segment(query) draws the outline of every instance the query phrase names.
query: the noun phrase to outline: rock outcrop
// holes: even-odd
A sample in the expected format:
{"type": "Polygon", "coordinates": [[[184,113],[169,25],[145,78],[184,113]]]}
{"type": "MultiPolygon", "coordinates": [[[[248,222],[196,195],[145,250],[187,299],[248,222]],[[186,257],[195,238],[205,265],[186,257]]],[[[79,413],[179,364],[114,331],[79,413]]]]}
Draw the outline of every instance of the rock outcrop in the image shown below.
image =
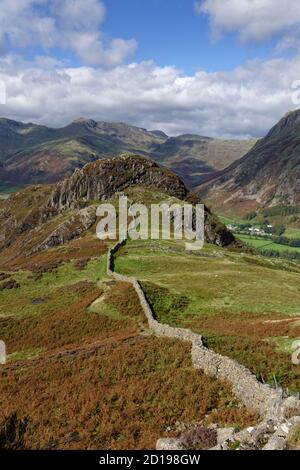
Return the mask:
{"type": "Polygon", "coordinates": [[[112,197],[116,192],[120,192],[132,185],[142,185],[146,187],[160,190],[180,199],[184,199],[188,196],[188,191],[182,181],[174,174],[170,171],[161,167],[154,162],[145,158],[135,155],[122,155],[122,156],[99,161],[88,164],[82,169],[76,170],[72,176],[57,184],[49,201],[52,208],[63,210],[69,208],[74,208],[81,204],[91,201],[100,201],[112,197]]]}
{"type": "MultiPolygon", "coordinates": [[[[86,165],[83,169],[75,171],[72,176],[57,184],[48,202],[48,207],[53,211],[63,211],[63,210],[81,207],[92,201],[99,201],[111,198],[115,193],[123,191],[131,186],[140,185],[155,190],[159,190],[169,195],[194,204],[202,202],[193,193],[189,192],[183,182],[173,173],[169,170],[160,166],[156,163],[141,156],[127,154],[122,156],[99,161],[86,165]]],[[[207,241],[221,246],[226,246],[232,244],[235,240],[232,234],[212,214],[206,207],[205,220],[205,229],[207,241]]]]}
{"type": "MultiPolygon", "coordinates": [[[[144,157],[130,154],[104,160],[99,160],[75,171],[73,175],[52,186],[42,186],[30,187],[23,191],[15,194],[4,203],[0,204],[0,249],[9,246],[19,236],[37,229],[56,217],[69,213],[71,214],[65,223],[58,219],[59,226],[52,230],[43,241],[30,249],[31,253],[62,244],[81,234],[92,226],[95,221],[94,209],[90,209],[91,205],[110,199],[117,193],[121,193],[126,189],[137,185],[165,193],[166,197],[170,196],[189,203],[196,204],[201,202],[199,198],[188,190],[182,181],[171,171],[144,157]]],[[[206,241],[221,246],[226,246],[238,243],[230,231],[229,232],[206,207],[205,214],[205,229],[206,241]]]]}
{"type": "Polygon", "coordinates": [[[65,244],[67,242],[79,236],[86,231],[92,227],[96,221],[96,209],[95,205],[90,207],[75,211],[73,215],[68,219],[62,223],[41,243],[32,250],[31,253],[34,253],[65,244]]]}

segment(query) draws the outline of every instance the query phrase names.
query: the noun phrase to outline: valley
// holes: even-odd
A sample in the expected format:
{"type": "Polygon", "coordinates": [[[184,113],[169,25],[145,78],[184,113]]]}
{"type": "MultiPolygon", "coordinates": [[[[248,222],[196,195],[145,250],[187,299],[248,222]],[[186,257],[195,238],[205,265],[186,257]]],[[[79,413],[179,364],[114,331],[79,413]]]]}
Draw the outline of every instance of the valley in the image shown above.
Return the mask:
{"type": "Polygon", "coordinates": [[[279,257],[297,261],[300,259],[300,230],[283,224],[289,222],[289,218],[279,217],[267,217],[266,214],[262,217],[258,216],[250,219],[235,219],[224,216],[219,216],[220,221],[226,225],[228,229],[232,231],[239,240],[258,251],[262,255],[270,258],[275,257],[279,257]]]}
{"type": "MultiPolygon", "coordinates": [[[[96,219],[92,218],[88,225],[80,229],[84,220],[77,215],[76,201],[83,201],[79,182],[88,174],[90,198],[79,211],[94,211],[96,194],[92,195],[93,182],[98,170],[105,171],[106,165],[130,165],[138,175],[149,165],[147,180],[143,184],[132,185],[133,172],[127,172],[126,180],[120,179],[123,190],[131,201],[148,205],[164,199],[174,202],[191,197],[176,178],[138,157],[124,156],[82,170],[76,177],[76,188],[66,207],[61,206],[66,193],[75,182],[74,177],[56,186],[40,186],[29,188],[0,203],[6,222],[10,225],[7,209],[17,225],[16,233],[3,232],[0,266],[0,332],[8,351],[8,362],[0,371],[0,388],[2,400],[0,422],[18,412],[18,419],[28,424],[22,441],[10,444],[22,448],[67,449],[153,449],[160,438],[175,438],[200,426],[232,427],[237,430],[256,424],[259,418],[245,408],[234,395],[229,383],[211,377],[192,367],[189,344],[175,339],[155,337],[148,326],[138,298],[130,284],[112,279],[107,274],[107,252],[113,243],[96,238],[96,219]],[[50,246],[51,234],[60,233],[60,239],[50,246]],[[171,178],[169,192],[157,188],[164,185],[171,178]],[[49,217],[44,220],[47,207],[46,200],[51,201],[49,217]],[[73,234],[70,239],[67,220],[72,220],[73,234]]],[[[271,260],[250,253],[228,236],[224,226],[207,212],[205,248],[199,252],[187,254],[183,241],[130,241],[116,253],[115,268],[119,273],[138,278],[158,321],[171,326],[187,328],[202,335],[203,341],[211,350],[233,359],[246,366],[259,380],[295,393],[299,390],[300,368],[291,363],[291,344],[300,333],[299,326],[300,317],[299,264],[285,260],[271,260]]],[[[116,177],[114,189],[105,201],[115,205],[118,199],[114,194],[119,183],[116,177]]]]}

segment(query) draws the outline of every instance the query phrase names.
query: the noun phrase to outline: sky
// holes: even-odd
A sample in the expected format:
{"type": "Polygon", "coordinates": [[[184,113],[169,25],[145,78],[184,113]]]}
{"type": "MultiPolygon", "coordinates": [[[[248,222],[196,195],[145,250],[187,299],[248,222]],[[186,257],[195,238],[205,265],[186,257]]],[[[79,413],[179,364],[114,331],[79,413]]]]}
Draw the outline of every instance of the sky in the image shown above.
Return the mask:
{"type": "Polygon", "coordinates": [[[261,137],[288,111],[300,107],[300,56],[300,2],[295,0],[183,0],[0,0],[0,116],[57,127],[65,125],[79,117],[108,121],[121,121],[150,129],[160,129],[170,135],[189,133],[225,138],[261,137]]]}

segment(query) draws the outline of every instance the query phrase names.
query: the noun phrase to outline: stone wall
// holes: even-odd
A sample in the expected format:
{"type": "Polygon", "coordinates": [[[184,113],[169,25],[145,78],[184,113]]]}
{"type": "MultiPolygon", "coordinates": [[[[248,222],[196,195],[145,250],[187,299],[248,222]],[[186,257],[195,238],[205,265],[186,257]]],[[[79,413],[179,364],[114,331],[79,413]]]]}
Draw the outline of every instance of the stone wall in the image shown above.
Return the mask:
{"type": "Polygon", "coordinates": [[[233,360],[218,354],[204,347],[201,336],[187,329],[175,328],[158,322],[148,302],[141,286],[137,279],[119,274],[114,271],[114,256],[119,249],[126,243],[126,239],[118,243],[108,251],[107,268],[107,274],[113,277],[118,281],[128,282],[132,284],[139,298],[142,307],[148,321],[149,327],[157,336],[163,336],[190,342],[192,345],[191,353],[193,366],[204,371],[207,375],[215,377],[221,380],[225,380],[229,382],[235,395],[247,408],[247,409],[259,414],[259,416],[265,419],[271,419],[280,415],[285,403],[281,389],[273,389],[268,385],[260,383],[252,373],[245,367],[233,360]]]}

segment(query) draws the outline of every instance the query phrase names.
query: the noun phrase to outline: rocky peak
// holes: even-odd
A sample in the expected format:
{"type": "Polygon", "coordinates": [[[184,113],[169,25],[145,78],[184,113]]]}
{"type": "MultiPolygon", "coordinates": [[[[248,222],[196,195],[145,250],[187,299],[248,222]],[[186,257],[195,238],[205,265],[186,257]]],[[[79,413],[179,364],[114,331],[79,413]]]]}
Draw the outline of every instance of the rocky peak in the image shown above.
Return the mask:
{"type": "Polygon", "coordinates": [[[110,198],[115,193],[121,191],[130,186],[139,184],[149,188],[158,189],[166,192],[172,196],[183,199],[187,196],[188,192],[183,182],[174,174],[170,171],[161,167],[156,163],[146,158],[130,154],[126,154],[118,157],[101,160],[88,164],[81,169],[76,170],[74,174],[70,177],[57,184],[49,202],[51,207],[60,210],[77,207],[82,203],[110,198]]]}
{"type": "MultiPolygon", "coordinates": [[[[137,155],[129,154],[125,154],[118,157],[101,160],[87,164],[84,168],[76,170],[72,176],[57,184],[48,202],[48,211],[60,212],[69,209],[76,209],[81,208],[93,201],[99,201],[111,198],[117,192],[122,192],[127,188],[134,185],[141,185],[147,188],[159,190],[179,199],[195,204],[201,202],[196,196],[188,191],[181,179],[169,170],[160,166],[153,161],[137,155]]],[[[207,241],[218,245],[225,246],[235,243],[234,237],[223,225],[219,223],[218,219],[206,208],[205,222],[206,236],[207,241]]]]}
{"type": "MultiPolygon", "coordinates": [[[[0,233],[0,249],[8,246],[20,236],[31,240],[33,233],[36,237],[40,230],[44,231],[45,224],[51,221],[51,227],[55,227],[38,243],[32,244],[30,254],[63,243],[79,235],[90,228],[95,221],[95,206],[93,202],[109,199],[116,193],[123,191],[131,186],[138,185],[149,189],[157,190],[168,195],[196,205],[200,201],[194,194],[189,192],[180,178],[169,170],[146,158],[131,154],[125,154],[118,157],[112,157],[87,164],[83,169],[77,169],[71,176],[51,187],[43,190],[44,187],[37,187],[37,197],[31,198],[35,188],[31,187],[8,200],[8,206],[0,208],[0,233]],[[28,203],[25,211],[22,200],[27,196],[28,203]],[[20,210],[24,213],[20,218],[20,210]],[[54,225],[56,219],[58,226],[54,225]]],[[[206,240],[212,243],[224,246],[236,243],[233,236],[206,208],[205,217],[206,240]]]]}
{"type": "Polygon", "coordinates": [[[83,117],[80,117],[72,122],[72,124],[75,124],[84,125],[88,127],[93,128],[97,127],[97,122],[92,119],[88,119],[83,117]]]}
{"type": "Polygon", "coordinates": [[[279,136],[283,133],[285,133],[292,132],[290,133],[299,132],[300,134],[300,110],[295,110],[297,111],[290,111],[283,116],[280,120],[269,132],[266,137],[266,138],[270,138],[279,136]]]}

